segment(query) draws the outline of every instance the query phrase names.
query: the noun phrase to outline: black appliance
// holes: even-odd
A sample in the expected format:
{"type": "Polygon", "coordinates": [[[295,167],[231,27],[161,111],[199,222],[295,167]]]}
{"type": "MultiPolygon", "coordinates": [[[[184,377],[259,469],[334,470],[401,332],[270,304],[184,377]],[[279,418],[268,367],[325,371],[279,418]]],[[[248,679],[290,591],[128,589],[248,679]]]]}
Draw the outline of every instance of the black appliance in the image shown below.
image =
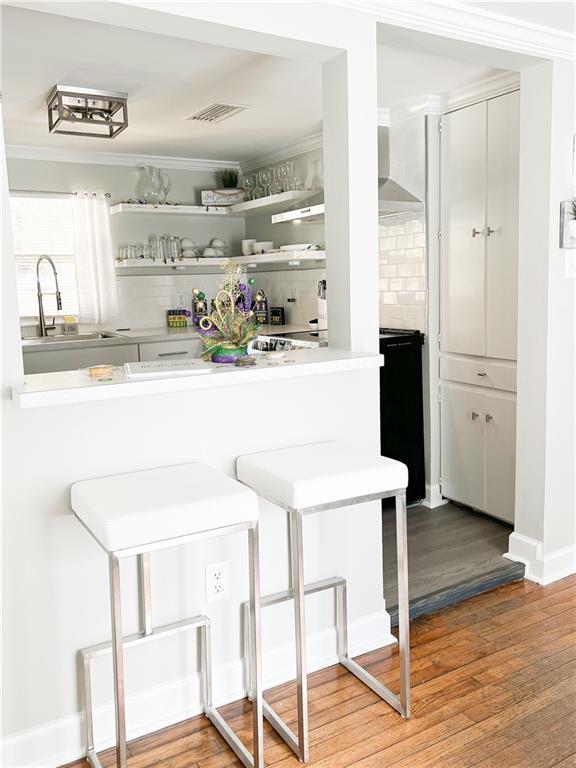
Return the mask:
{"type": "MultiPolygon", "coordinates": [[[[381,454],[403,462],[409,467],[409,482],[407,490],[407,502],[412,503],[425,498],[425,479],[423,411],[422,364],[422,346],[425,338],[420,331],[380,328],[380,352],[384,357],[384,364],[380,371],[380,410],[381,454]]],[[[392,505],[394,500],[384,500],[385,506],[392,505]]]]}

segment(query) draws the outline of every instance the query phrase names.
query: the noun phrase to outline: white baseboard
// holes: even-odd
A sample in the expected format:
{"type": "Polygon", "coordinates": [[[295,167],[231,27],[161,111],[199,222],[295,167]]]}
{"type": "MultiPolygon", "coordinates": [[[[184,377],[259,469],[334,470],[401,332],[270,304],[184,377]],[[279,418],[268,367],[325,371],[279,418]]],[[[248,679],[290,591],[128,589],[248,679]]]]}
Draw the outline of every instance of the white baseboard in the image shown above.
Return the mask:
{"type": "Polygon", "coordinates": [[[576,546],[572,545],[564,547],[544,555],[542,542],[515,532],[509,536],[509,551],[503,556],[511,560],[524,563],[526,567],[525,577],[542,585],[547,585],[565,577],[576,573],[576,546]]]}
{"type": "Polygon", "coordinates": [[[435,508],[447,504],[449,500],[443,497],[441,493],[439,484],[434,484],[432,485],[426,484],[425,489],[426,496],[421,505],[430,508],[435,508]]]}
{"type": "MultiPolygon", "coordinates": [[[[7,737],[2,742],[2,764],[4,768],[54,768],[80,758],[85,754],[82,733],[83,716],[78,713],[7,737]]],[[[199,675],[193,675],[128,697],[126,705],[128,738],[132,739],[202,713],[199,675]]],[[[390,618],[384,610],[351,621],[349,628],[349,647],[354,656],[397,642],[390,632],[390,618]]],[[[245,696],[244,664],[240,659],[230,664],[215,668],[213,672],[214,700],[217,707],[245,696]]],[[[269,688],[294,678],[294,642],[265,651],[263,658],[264,688],[269,688]]],[[[309,671],[314,671],[337,663],[335,628],[329,628],[309,636],[307,646],[309,671]]],[[[98,751],[114,744],[114,724],[112,703],[94,710],[95,737],[98,751]]]]}

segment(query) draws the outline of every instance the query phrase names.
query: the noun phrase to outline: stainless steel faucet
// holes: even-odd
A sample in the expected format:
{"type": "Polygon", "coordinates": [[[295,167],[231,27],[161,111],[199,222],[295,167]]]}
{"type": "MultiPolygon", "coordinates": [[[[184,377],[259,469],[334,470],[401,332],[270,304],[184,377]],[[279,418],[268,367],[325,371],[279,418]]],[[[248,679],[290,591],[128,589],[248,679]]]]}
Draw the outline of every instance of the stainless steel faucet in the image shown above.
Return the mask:
{"type": "Polygon", "coordinates": [[[43,293],[41,288],[40,275],[40,265],[43,260],[49,261],[54,275],[55,287],[56,289],[54,294],[45,294],[48,295],[55,295],[56,299],[57,310],[62,310],[62,302],[58,282],[57,271],[54,262],[49,256],[43,255],[38,258],[36,265],[37,287],[38,310],[39,316],[39,337],[45,337],[48,335],[47,330],[55,330],[56,326],[54,317],[51,325],[46,325],[43,303],[43,293]]]}

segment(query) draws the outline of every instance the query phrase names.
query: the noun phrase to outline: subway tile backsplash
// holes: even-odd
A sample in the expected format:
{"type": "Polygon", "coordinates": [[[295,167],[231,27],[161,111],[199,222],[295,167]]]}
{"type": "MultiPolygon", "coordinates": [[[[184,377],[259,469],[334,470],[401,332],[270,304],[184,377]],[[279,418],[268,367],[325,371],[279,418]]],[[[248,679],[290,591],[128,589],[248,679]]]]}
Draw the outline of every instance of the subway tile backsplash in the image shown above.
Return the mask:
{"type": "Polygon", "coordinates": [[[381,327],[416,329],[425,332],[427,320],[425,243],[425,221],[423,215],[409,218],[388,218],[385,224],[380,224],[379,269],[379,318],[381,327]]]}
{"type": "MultiPolygon", "coordinates": [[[[142,276],[128,275],[118,277],[119,302],[121,309],[121,319],[117,327],[145,328],[166,326],[166,309],[180,307],[191,309],[193,288],[198,288],[206,294],[209,299],[213,299],[222,279],[220,274],[209,275],[161,275],[142,276]]],[[[325,270],[296,270],[254,274],[257,288],[263,289],[269,301],[269,306],[284,306],[287,324],[307,324],[309,320],[317,317],[316,289],[318,281],[325,278],[325,270]],[[297,299],[293,303],[290,299],[297,299]]]]}

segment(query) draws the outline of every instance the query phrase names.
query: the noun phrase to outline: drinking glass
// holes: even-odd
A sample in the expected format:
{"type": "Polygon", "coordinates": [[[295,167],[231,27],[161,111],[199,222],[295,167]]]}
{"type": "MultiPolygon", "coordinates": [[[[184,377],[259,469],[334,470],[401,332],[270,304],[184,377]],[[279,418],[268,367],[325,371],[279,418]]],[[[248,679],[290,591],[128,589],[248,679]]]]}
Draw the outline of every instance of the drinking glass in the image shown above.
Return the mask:
{"type": "Polygon", "coordinates": [[[252,199],[252,195],[255,184],[255,180],[253,175],[248,174],[244,176],[243,182],[243,186],[246,192],[246,199],[248,200],[252,199]]]}
{"type": "Polygon", "coordinates": [[[279,181],[282,187],[282,191],[288,191],[288,183],[290,171],[289,166],[287,162],[284,162],[279,165],[278,169],[278,173],[279,181]]]}
{"type": "Polygon", "coordinates": [[[272,180],[272,176],[269,169],[264,169],[259,172],[259,180],[265,194],[268,195],[270,194],[270,184],[272,180]]]}
{"type": "Polygon", "coordinates": [[[269,190],[271,195],[275,195],[281,193],[283,190],[282,184],[280,183],[278,175],[278,168],[274,167],[272,170],[273,179],[269,186],[269,190]]]}

